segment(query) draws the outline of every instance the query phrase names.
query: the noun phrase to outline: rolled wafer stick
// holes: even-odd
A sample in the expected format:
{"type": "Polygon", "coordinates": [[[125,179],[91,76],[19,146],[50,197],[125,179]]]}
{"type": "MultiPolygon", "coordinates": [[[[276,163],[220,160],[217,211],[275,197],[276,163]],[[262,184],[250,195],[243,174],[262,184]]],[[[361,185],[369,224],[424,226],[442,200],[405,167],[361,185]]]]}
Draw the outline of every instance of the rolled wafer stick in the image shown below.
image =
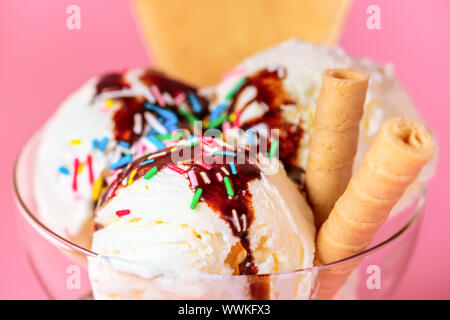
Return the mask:
{"type": "Polygon", "coordinates": [[[317,228],[325,221],[337,200],[344,191],[351,177],[354,158],[357,150],[359,131],[359,124],[363,114],[364,103],[368,84],[368,76],[362,73],[347,69],[330,69],[323,72],[322,87],[316,109],[306,173],[306,186],[309,199],[313,209],[317,228]]]}
{"type": "MultiPolygon", "coordinates": [[[[361,252],[369,245],[376,232],[387,218],[392,208],[402,196],[407,187],[416,179],[424,165],[432,158],[435,146],[431,135],[422,125],[405,118],[393,118],[385,123],[376,137],[373,144],[364,159],[360,167],[343,194],[338,200],[328,218],[319,231],[316,242],[316,265],[326,264],[343,259],[361,252]]],[[[318,298],[330,298],[339,288],[344,283],[346,278],[358,263],[351,263],[342,265],[332,269],[319,272],[319,281],[323,285],[323,289],[319,289],[318,298]]]]}

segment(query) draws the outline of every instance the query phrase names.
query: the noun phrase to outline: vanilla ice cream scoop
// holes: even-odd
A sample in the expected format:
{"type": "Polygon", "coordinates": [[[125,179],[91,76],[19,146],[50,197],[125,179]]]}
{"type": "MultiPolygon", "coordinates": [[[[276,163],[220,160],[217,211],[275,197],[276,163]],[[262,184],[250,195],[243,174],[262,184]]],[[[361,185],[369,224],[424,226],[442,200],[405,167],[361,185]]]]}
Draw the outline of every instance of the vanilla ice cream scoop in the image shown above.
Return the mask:
{"type": "MultiPolygon", "coordinates": [[[[321,88],[322,72],[330,68],[350,68],[367,74],[370,78],[366,99],[364,116],[361,122],[358,150],[355,161],[355,171],[359,165],[383,122],[394,116],[403,116],[423,122],[409,96],[397,80],[390,65],[381,66],[369,60],[352,58],[338,47],[324,46],[317,46],[294,39],[271,48],[246,59],[232,71],[228,73],[215,90],[215,103],[210,117],[218,117],[221,111],[229,112],[232,126],[261,133],[266,129],[279,129],[279,155],[288,171],[292,168],[300,168],[306,170],[308,147],[315,112],[316,102],[321,88]]],[[[432,164],[422,174],[420,180],[424,181],[431,175],[432,164]]],[[[239,135],[242,144],[249,143],[249,135],[239,135]]]]}
{"type": "Polygon", "coordinates": [[[197,89],[167,77],[160,73],[152,70],[133,70],[124,72],[110,73],[89,81],[66,100],[44,127],[40,137],[41,141],[36,160],[34,183],[39,216],[47,226],[62,236],[84,247],[89,249],[93,226],[93,215],[95,204],[101,189],[113,178],[116,170],[127,164],[134,157],[163,148],[175,139],[171,132],[178,128],[191,128],[192,119],[202,118],[206,114],[208,102],[197,94],[197,89]]]}
{"type": "MultiPolygon", "coordinates": [[[[260,274],[286,272],[312,266],[313,260],[315,231],[312,213],[305,199],[296,186],[287,176],[279,161],[250,155],[249,150],[233,148],[216,139],[201,138],[200,140],[182,141],[175,146],[140,158],[129,164],[110,185],[103,195],[96,213],[96,231],[93,238],[92,251],[102,255],[104,264],[93,258],[90,262],[90,277],[95,298],[137,298],[132,294],[139,290],[139,298],[211,298],[211,283],[201,281],[205,275],[224,276],[260,274]],[[139,276],[123,282],[119,276],[104,277],[106,264],[116,271],[139,276]],[[182,279],[189,279],[196,284],[188,287],[182,279]]],[[[213,298],[250,298],[265,299],[274,296],[273,284],[267,282],[256,288],[244,283],[240,290],[233,290],[233,295],[227,295],[217,288],[213,298]]],[[[308,297],[310,288],[307,284],[297,287],[304,298],[308,297]]]]}

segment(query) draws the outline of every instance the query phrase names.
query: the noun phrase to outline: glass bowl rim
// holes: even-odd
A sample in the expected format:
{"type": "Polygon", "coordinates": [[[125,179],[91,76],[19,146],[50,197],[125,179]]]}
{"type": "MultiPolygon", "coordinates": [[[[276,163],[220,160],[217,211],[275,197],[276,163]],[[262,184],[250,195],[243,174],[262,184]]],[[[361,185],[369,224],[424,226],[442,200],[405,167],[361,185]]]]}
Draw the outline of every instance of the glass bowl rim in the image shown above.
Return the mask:
{"type": "MultiPolygon", "coordinates": [[[[29,139],[20,150],[15,161],[13,171],[13,186],[15,199],[21,208],[19,210],[21,214],[30,225],[42,236],[48,241],[50,237],[54,241],[61,247],[66,249],[73,250],[89,258],[99,258],[106,257],[84,248],[66,239],[50,229],[41,222],[27,205],[21,194],[18,182],[18,171],[23,155],[40,136],[40,130],[29,139]]],[[[362,258],[384,247],[399,237],[413,225],[418,219],[425,205],[427,193],[426,185],[422,185],[418,197],[413,201],[417,201],[413,212],[406,222],[392,234],[381,241],[367,248],[363,251],[359,253],[337,261],[322,265],[309,267],[290,271],[268,274],[242,275],[224,276],[227,277],[243,277],[247,278],[252,277],[275,276],[279,276],[310,272],[336,266],[362,258]]],[[[213,276],[221,276],[219,275],[210,275],[213,276]]]]}

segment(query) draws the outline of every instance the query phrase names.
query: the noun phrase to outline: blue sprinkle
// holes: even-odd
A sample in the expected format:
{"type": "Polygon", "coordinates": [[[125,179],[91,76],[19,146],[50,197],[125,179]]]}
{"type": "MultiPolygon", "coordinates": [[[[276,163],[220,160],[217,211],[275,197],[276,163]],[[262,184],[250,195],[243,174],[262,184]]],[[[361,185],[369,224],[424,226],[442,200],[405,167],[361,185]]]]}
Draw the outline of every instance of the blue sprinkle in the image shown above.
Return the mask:
{"type": "Polygon", "coordinates": [[[110,166],[110,170],[115,170],[122,167],[126,166],[127,164],[131,162],[132,158],[130,155],[125,155],[127,156],[124,156],[119,160],[115,163],[110,166]]]}
{"type": "Polygon", "coordinates": [[[227,107],[227,103],[221,103],[211,112],[210,117],[210,121],[213,121],[217,119],[220,115],[227,107]]]}
{"type": "Polygon", "coordinates": [[[69,175],[70,173],[70,172],[66,167],[62,166],[60,167],[59,168],[59,172],[65,175],[69,175]]]}
{"type": "Polygon", "coordinates": [[[100,149],[100,141],[98,139],[94,139],[92,142],[92,148],[95,149],[100,149]]]}
{"type": "Polygon", "coordinates": [[[152,160],[148,160],[141,163],[141,166],[144,166],[155,161],[154,159],[150,159],[152,160]]]}
{"type": "Polygon", "coordinates": [[[188,98],[192,106],[194,113],[201,113],[202,111],[202,107],[194,93],[190,92],[189,94],[188,92],[188,98]]]}
{"type": "Polygon", "coordinates": [[[130,148],[130,144],[128,142],[121,140],[118,142],[119,146],[120,146],[126,149],[129,149],[130,148]]]}
{"type": "Polygon", "coordinates": [[[104,152],[106,149],[107,145],[109,141],[109,138],[105,137],[101,140],[100,145],[100,147],[99,148],[101,152],[104,152]]]}
{"type": "Polygon", "coordinates": [[[157,147],[158,150],[164,149],[165,147],[165,145],[158,139],[154,136],[152,135],[148,135],[147,137],[150,142],[157,147]]]}
{"type": "Polygon", "coordinates": [[[162,108],[156,105],[155,105],[148,102],[146,103],[145,104],[145,108],[149,110],[153,111],[157,113],[167,121],[171,123],[178,123],[178,119],[176,114],[171,111],[167,109],[162,108]]]}
{"type": "Polygon", "coordinates": [[[247,133],[249,145],[254,146],[256,143],[255,139],[255,135],[253,131],[252,130],[248,130],[247,133]]]}
{"type": "Polygon", "coordinates": [[[219,151],[215,151],[214,150],[213,155],[222,155],[236,157],[236,153],[232,152],[219,151]]]}
{"type": "Polygon", "coordinates": [[[234,163],[231,163],[229,164],[233,175],[236,175],[237,173],[237,171],[234,163]]]}

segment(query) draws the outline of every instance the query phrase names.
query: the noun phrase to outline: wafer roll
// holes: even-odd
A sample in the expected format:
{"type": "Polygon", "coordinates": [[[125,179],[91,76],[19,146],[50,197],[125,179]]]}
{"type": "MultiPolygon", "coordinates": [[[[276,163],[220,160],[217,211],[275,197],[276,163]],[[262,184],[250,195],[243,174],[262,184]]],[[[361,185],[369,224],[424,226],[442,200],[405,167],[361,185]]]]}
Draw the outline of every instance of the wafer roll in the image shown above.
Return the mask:
{"type": "Polygon", "coordinates": [[[354,158],[357,150],[359,130],[359,124],[363,114],[364,102],[368,84],[368,76],[362,73],[347,69],[330,69],[323,73],[322,87],[317,105],[310,145],[306,175],[306,186],[310,202],[315,216],[316,226],[319,228],[328,216],[338,198],[344,191],[351,177],[354,158]]]}
{"type": "MultiPolygon", "coordinates": [[[[385,123],[378,134],[371,148],[365,157],[361,166],[350,182],[346,190],[336,203],[328,218],[319,231],[316,242],[316,265],[326,264],[343,259],[361,252],[368,246],[376,232],[387,218],[392,208],[402,196],[407,187],[416,179],[422,168],[433,156],[435,146],[431,134],[421,125],[405,118],[393,118],[385,123]]],[[[346,278],[357,265],[359,261],[351,261],[345,264],[322,270],[318,278],[320,285],[317,298],[322,299],[331,298],[344,282],[346,278]]]]}

